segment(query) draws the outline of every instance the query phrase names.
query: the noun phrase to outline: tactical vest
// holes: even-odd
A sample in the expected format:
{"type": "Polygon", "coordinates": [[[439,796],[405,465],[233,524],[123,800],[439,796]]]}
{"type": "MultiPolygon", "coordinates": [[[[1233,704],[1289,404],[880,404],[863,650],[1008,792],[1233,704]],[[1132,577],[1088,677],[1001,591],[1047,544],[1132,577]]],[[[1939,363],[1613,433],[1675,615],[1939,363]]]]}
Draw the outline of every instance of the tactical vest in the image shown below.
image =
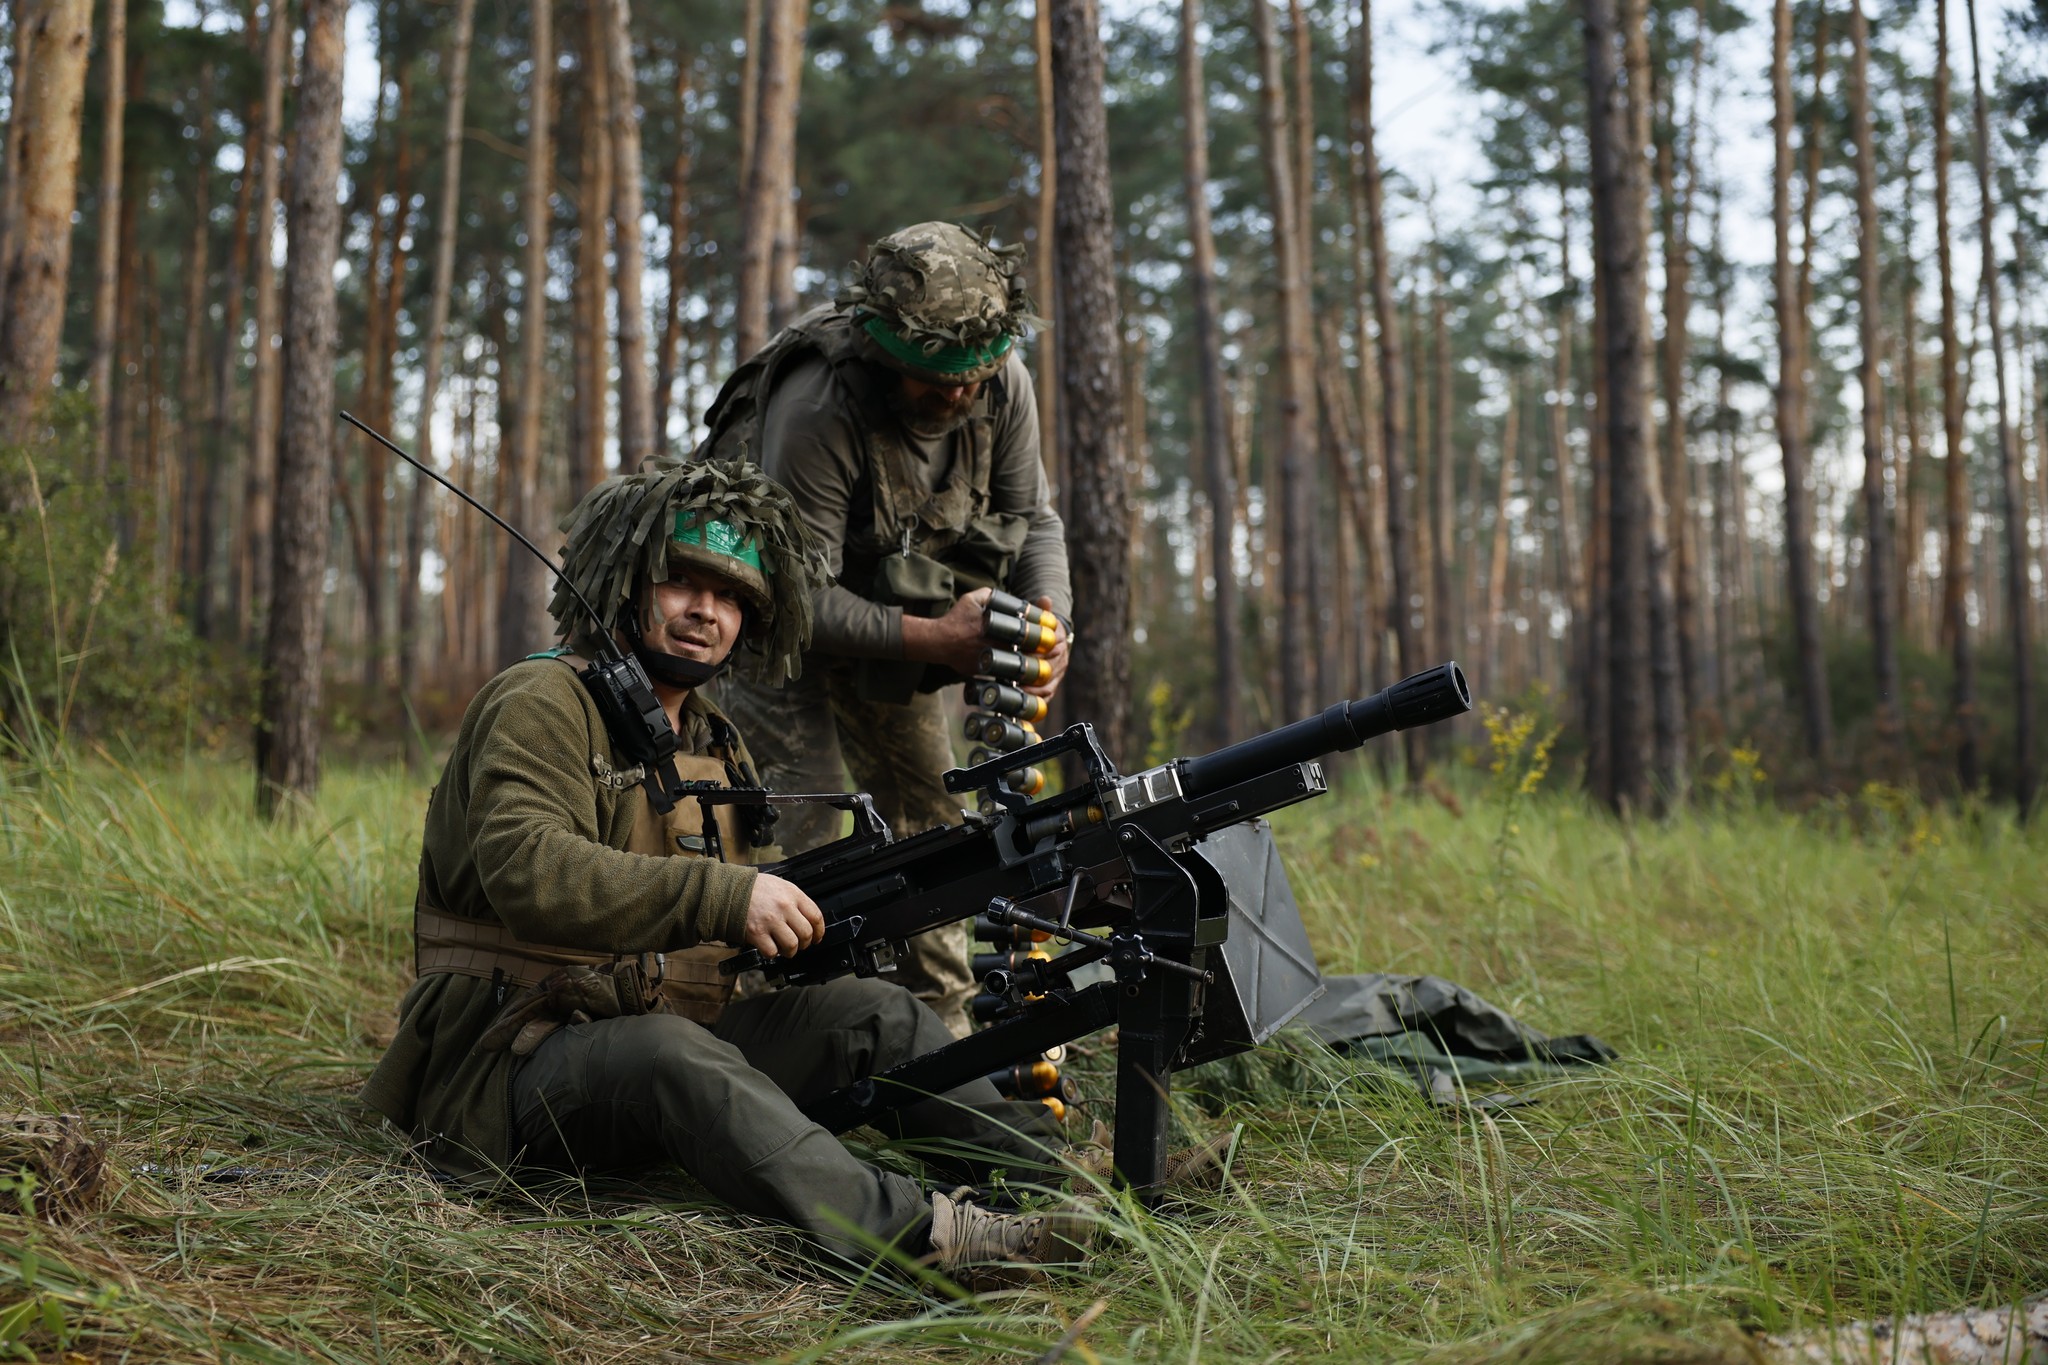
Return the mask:
{"type": "MultiPolygon", "coordinates": [[[[456,917],[426,903],[423,889],[415,911],[416,975],[452,974],[496,981],[513,988],[535,987],[550,973],[562,966],[602,967],[618,960],[616,955],[521,940],[500,922],[456,917]]],[[[648,980],[660,982],[660,1001],[672,1012],[709,1027],[732,996],[735,979],[720,972],[717,964],[734,954],[733,946],[701,944],[677,952],[640,954],[640,968],[648,980]]],[[[685,799],[664,817],[648,801],[636,781],[622,787],[622,799],[636,802],[633,822],[624,851],[649,856],[707,856],[702,803],[685,799]]],[[[705,781],[732,786],[740,759],[737,731],[714,715],[711,753],[676,757],[677,774],[684,782],[705,781]]],[[[714,806],[719,847],[726,862],[751,863],[757,852],[749,841],[739,806],[714,806]]]]}
{"type": "MultiPolygon", "coordinates": [[[[891,372],[868,361],[849,316],[828,305],[812,310],[784,329],[730,375],[705,417],[709,433],[697,449],[696,458],[760,459],[766,406],[792,362],[813,356],[824,359],[851,414],[870,493],[865,516],[850,512],[838,582],[862,597],[920,616],[940,617],[963,592],[979,587],[1004,588],[1029,528],[1028,515],[990,512],[995,422],[1012,399],[1000,373],[984,384],[967,423],[948,437],[954,457],[941,484],[925,494],[913,475],[917,460],[886,394],[891,372]]],[[[957,681],[950,673],[910,661],[863,659],[858,670],[858,691],[869,700],[907,702],[913,693],[957,681]]]]}

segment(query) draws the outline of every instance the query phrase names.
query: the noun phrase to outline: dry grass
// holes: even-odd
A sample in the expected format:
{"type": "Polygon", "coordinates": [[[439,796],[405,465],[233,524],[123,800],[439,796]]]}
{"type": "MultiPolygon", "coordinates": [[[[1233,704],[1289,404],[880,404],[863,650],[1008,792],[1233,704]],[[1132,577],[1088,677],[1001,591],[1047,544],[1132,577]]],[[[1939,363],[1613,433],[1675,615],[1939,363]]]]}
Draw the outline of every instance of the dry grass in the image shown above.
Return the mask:
{"type": "Polygon", "coordinates": [[[1279,1053],[1233,1070],[1241,1086],[1226,1113],[1187,1115],[1194,1126],[1247,1125],[1237,1177],[1223,1192],[1164,1217],[1108,1206],[1109,1244],[1088,1271],[1033,1292],[968,1302],[882,1274],[855,1283],[805,1260],[791,1235],[725,1211],[682,1180],[479,1197],[443,1189],[352,1101],[404,984],[411,878],[426,784],[396,769],[334,772],[312,817],[282,830],[252,820],[246,772],[207,763],[137,774],[104,757],[6,768],[0,811],[0,1110],[82,1113],[108,1148],[105,1206],[60,1223],[0,1215],[0,1345],[113,1359],[1036,1359],[1098,1298],[1109,1304],[1068,1358],[1110,1360],[1734,1361],[1748,1354],[1742,1329],[2010,1300],[2048,1280],[2048,905],[2042,841],[1992,814],[1928,812],[1885,791],[1798,817],[1739,802],[1669,827],[1620,828],[1567,797],[1514,795],[1514,777],[1468,779],[1450,801],[1395,801],[1366,784],[1282,817],[1281,834],[1326,970],[1429,970],[1456,978],[1552,1031],[1599,1032],[1625,1054],[1619,1068],[1545,1087],[1539,1107],[1450,1119],[1377,1073],[1326,1054],[1279,1053]]]}

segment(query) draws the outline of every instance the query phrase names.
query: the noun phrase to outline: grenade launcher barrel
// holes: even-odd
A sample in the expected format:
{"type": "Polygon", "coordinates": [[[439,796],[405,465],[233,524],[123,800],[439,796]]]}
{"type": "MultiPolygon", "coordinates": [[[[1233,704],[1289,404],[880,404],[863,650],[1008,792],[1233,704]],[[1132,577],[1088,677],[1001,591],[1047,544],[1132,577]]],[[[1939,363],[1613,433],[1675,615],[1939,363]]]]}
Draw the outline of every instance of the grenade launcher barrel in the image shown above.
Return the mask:
{"type": "Polygon", "coordinates": [[[1364,699],[1333,704],[1320,714],[1198,757],[1180,761],[1181,789],[1190,799],[1219,791],[1275,769],[1357,747],[1380,735],[1440,721],[1471,709],[1469,686],[1458,664],[1446,663],[1403,679],[1364,699]]]}

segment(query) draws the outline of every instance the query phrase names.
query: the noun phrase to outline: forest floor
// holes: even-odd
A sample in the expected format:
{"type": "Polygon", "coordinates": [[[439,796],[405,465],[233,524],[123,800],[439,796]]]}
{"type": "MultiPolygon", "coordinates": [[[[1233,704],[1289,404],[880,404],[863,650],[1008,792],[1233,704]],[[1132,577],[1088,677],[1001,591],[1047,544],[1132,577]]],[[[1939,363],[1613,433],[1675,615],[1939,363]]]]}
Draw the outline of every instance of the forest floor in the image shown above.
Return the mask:
{"type": "Polygon", "coordinates": [[[1495,1113],[1441,1110],[1369,1065],[1297,1048],[1233,1067],[1235,1102],[1182,1116],[1195,1131],[1244,1130],[1230,1183],[1160,1217],[1112,1201],[1093,1264],[1040,1288],[973,1301],[885,1274],[856,1281],[806,1259],[793,1235],[722,1209],[684,1181],[478,1198],[434,1182],[354,1100],[408,978],[410,897],[427,781],[399,768],[331,770],[312,818],[278,829],[251,818],[247,767],[199,760],[134,772],[107,756],[0,772],[0,1110],[81,1113],[109,1151],[106,1203],[66,1222],[0,1213],[0,1349],[52,1359],[1046,1360],[1070,1322],[1105,1303],[1066,1358],[1078,1361],[1743,1361],[1749,1331],[2014,1299],[2048,1286],[2048,835],[2018,831],[2004,812],[1932,810],[1882,788],[1793,815],[1757,800],[1750,767],[1683,821],[1620,826],[1570,795],[1520,793],[1531,760],[1521,735],[1498,776],[1474,766],[1433,798],[1390,798],[1354,769],[1340,792],[1275,821],[1324,969],[1441,973],[1553,1033],[1595,1032],[1621,1051],[1616,1066],[1534,1088],[1538,1105],[1495,1113]]]}

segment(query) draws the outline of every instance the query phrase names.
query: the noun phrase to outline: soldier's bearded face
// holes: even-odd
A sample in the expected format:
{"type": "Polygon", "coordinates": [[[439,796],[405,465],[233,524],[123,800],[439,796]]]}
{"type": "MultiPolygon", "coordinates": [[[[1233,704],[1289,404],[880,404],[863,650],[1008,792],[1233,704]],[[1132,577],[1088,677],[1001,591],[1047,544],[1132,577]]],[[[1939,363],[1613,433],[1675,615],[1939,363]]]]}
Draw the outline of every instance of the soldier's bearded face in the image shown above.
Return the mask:
{"type": "Polygon", "coordinates": [[[896,385],[891,392],[893,408],[913,434],[927,438],[945,436],[965,423],[982,386],[980,382],[967,385],[951,386],[934,384],[899,374],[896,385]]]}
{"type": "Polygon", "coordinates": [[[737,642],[744,620],[743,601],[733,581],[696,566],[671,564],[668,580],[653,585],[651,617],[657,617],[643,624],[643,639],[648,649],[708,665],[723,661],[737,642]]]}

